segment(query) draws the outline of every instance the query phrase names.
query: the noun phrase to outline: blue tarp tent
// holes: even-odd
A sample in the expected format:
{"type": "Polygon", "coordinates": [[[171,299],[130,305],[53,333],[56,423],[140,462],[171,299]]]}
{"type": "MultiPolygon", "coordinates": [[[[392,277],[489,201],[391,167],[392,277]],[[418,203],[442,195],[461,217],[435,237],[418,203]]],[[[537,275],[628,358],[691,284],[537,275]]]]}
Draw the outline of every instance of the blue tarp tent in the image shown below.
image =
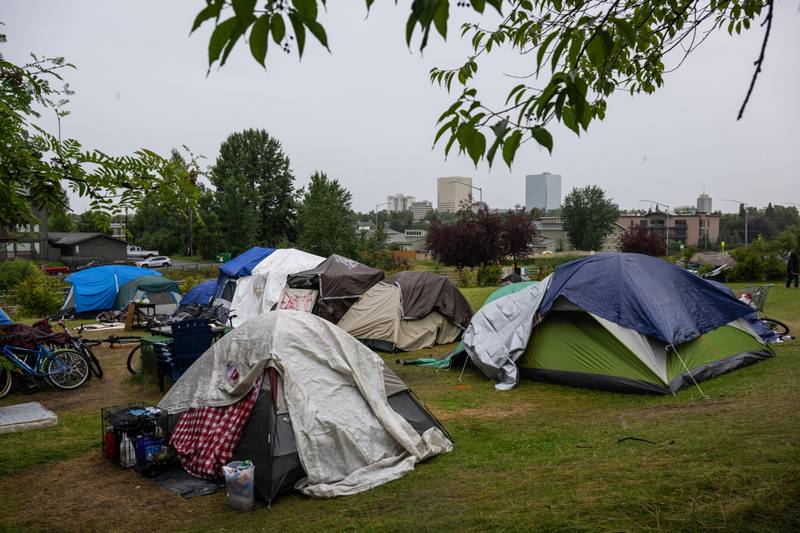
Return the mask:
{"type": "Polygon", "coordinates": [[[81,313],[95,311],[102,311],[112,309],[120,287],[132,280],[142,276],[161,276],[161,273],[150,269],[123,265],[106,265],[86,269],[70,275],[65,280],[73,285],[62,309],[74,308],[74,313],[81,313]]]}
{"type": "Polygon", "coordinates": [[[214,296],[217,285],[217,280],[207,280],[195,286],[186,293],[181,300],[180,304],[181,306],[192,305],[208,305],[210,301],[214,296]]]}
{"type": "Polygon", "coordinates": [[[1,309],[0,310],[0,325],[8,325],[13,324],[13,322],[5,312],[1,309]]]}
{"type": "Polygon", "coordinates": [[[220,272],[214,296],[219,298],[228,280],[248,276],[252,274],[252,269],[273,252],[276,250],[274,248],[255,247],[251,248],[227,262],[220,267],[220,272]]]}
{"type": "Polygon", "coordinates": [[[752,309],[738,300],[729,292],[709,283],[697,276],[657,258],[639,254],[625,253],[601,253],[558,266],[540,308],[541,315],[545,316],[557,299],[562,297],[586,311],[671,345],[681,344],[728,323],[752,313],[752,309]]]}

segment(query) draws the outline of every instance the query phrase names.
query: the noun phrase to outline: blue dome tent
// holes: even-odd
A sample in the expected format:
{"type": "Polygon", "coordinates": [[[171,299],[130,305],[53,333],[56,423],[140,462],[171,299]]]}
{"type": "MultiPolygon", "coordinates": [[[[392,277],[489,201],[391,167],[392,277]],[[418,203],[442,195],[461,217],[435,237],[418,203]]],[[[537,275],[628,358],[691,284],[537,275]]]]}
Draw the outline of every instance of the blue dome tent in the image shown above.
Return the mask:
{"type": "Polygon", "coordinates": [[[76,314],[104,311],[113,308],[120,288],[127,283],[142,276],[163,276],[160,272],[149,269],[124,265],[106,265],[86,269],[72,274],[65,279],[72,287],[61,310],[73,309],[76,314]]]}

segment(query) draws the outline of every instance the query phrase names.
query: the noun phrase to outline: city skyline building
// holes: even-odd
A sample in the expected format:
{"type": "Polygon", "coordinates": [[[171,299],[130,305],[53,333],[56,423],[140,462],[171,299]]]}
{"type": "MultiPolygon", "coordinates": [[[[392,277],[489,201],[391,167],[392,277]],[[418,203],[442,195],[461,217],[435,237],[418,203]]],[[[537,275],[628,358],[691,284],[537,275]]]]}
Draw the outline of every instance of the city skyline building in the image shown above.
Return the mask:
{"type": "Polygon", "coordinates": [[[543,172],[542,174],[530,175],[526,175],[525,180],[525,207],[527,211],[536,208],[548,211],[561,208],[561,175],[553,174],[549,172],[543,172]]]}

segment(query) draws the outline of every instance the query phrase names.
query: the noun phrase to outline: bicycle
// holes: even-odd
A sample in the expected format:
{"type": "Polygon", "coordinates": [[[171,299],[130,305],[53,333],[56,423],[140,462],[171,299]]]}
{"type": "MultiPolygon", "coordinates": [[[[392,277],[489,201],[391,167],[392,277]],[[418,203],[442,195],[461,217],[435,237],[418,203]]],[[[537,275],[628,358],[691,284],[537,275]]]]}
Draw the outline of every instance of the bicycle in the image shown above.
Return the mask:
{"type": "Polygon", "coordinates": [[[739,297],[740,301],[744,302],[754,309],[757,313],[758,319],[766,325],[770,329],[780,336],[788,335],[790,330],[786,324],[776,319],[768,317],[764,314],[764,308],[769,290],[775,284],[767,284],[767,285],[747,287],[744,292],[739,297]]]}
{"type": "Polygon", "coordinates": [[[31,342],[27,339],[14,335],[8,335],[1,338],[2,348],[0,355],[6,364],[0,366],[0,399],[6,397],[13,389],[15,385],[15,372],[24,375],[35,382],[46,381],[59,390],[71,390],[79,388],[89,379],[90,373],[89,364],[82,354],[70,348],[52,350],[43,344],[37,344],[35,349],[9,344],[12,341],[18,339],[23,342],[31,342]]]}
{"type": "Polygon", "coordinates": [[[68,346],[80,353],[85,357],[88,363],[92,374],[101,380],[103,377],[103,369],[99,361],[92,350],[92,346],[97,346],[101,344],[101,341],[83,339],[83,324],[79,327],[77,336],[73,335],[62,319],[57,322],[58,326],[62,328],[65,334],[69,337],[68,346]]]}

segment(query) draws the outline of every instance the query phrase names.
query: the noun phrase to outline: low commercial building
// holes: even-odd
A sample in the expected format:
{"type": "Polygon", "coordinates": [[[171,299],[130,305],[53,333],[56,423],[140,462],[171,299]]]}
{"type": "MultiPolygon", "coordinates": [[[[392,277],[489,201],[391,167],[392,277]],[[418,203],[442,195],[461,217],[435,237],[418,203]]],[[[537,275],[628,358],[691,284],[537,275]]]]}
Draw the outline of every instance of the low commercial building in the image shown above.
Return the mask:
{"type": "Polygon", "coordinates": [[[720,213],[706,213],[698,212],[694,214],[668,214],[664,211],[652,211],[645,214],[622,214],[616,222],[626,230],[633,230],[640,227],[644,227],[650,232],[658,233],[662,238],[666,239],[668,234],[670,242],[678,242],[687,246],[702,246],[715,243],[719,240],[720,218],[720,213]]]}

